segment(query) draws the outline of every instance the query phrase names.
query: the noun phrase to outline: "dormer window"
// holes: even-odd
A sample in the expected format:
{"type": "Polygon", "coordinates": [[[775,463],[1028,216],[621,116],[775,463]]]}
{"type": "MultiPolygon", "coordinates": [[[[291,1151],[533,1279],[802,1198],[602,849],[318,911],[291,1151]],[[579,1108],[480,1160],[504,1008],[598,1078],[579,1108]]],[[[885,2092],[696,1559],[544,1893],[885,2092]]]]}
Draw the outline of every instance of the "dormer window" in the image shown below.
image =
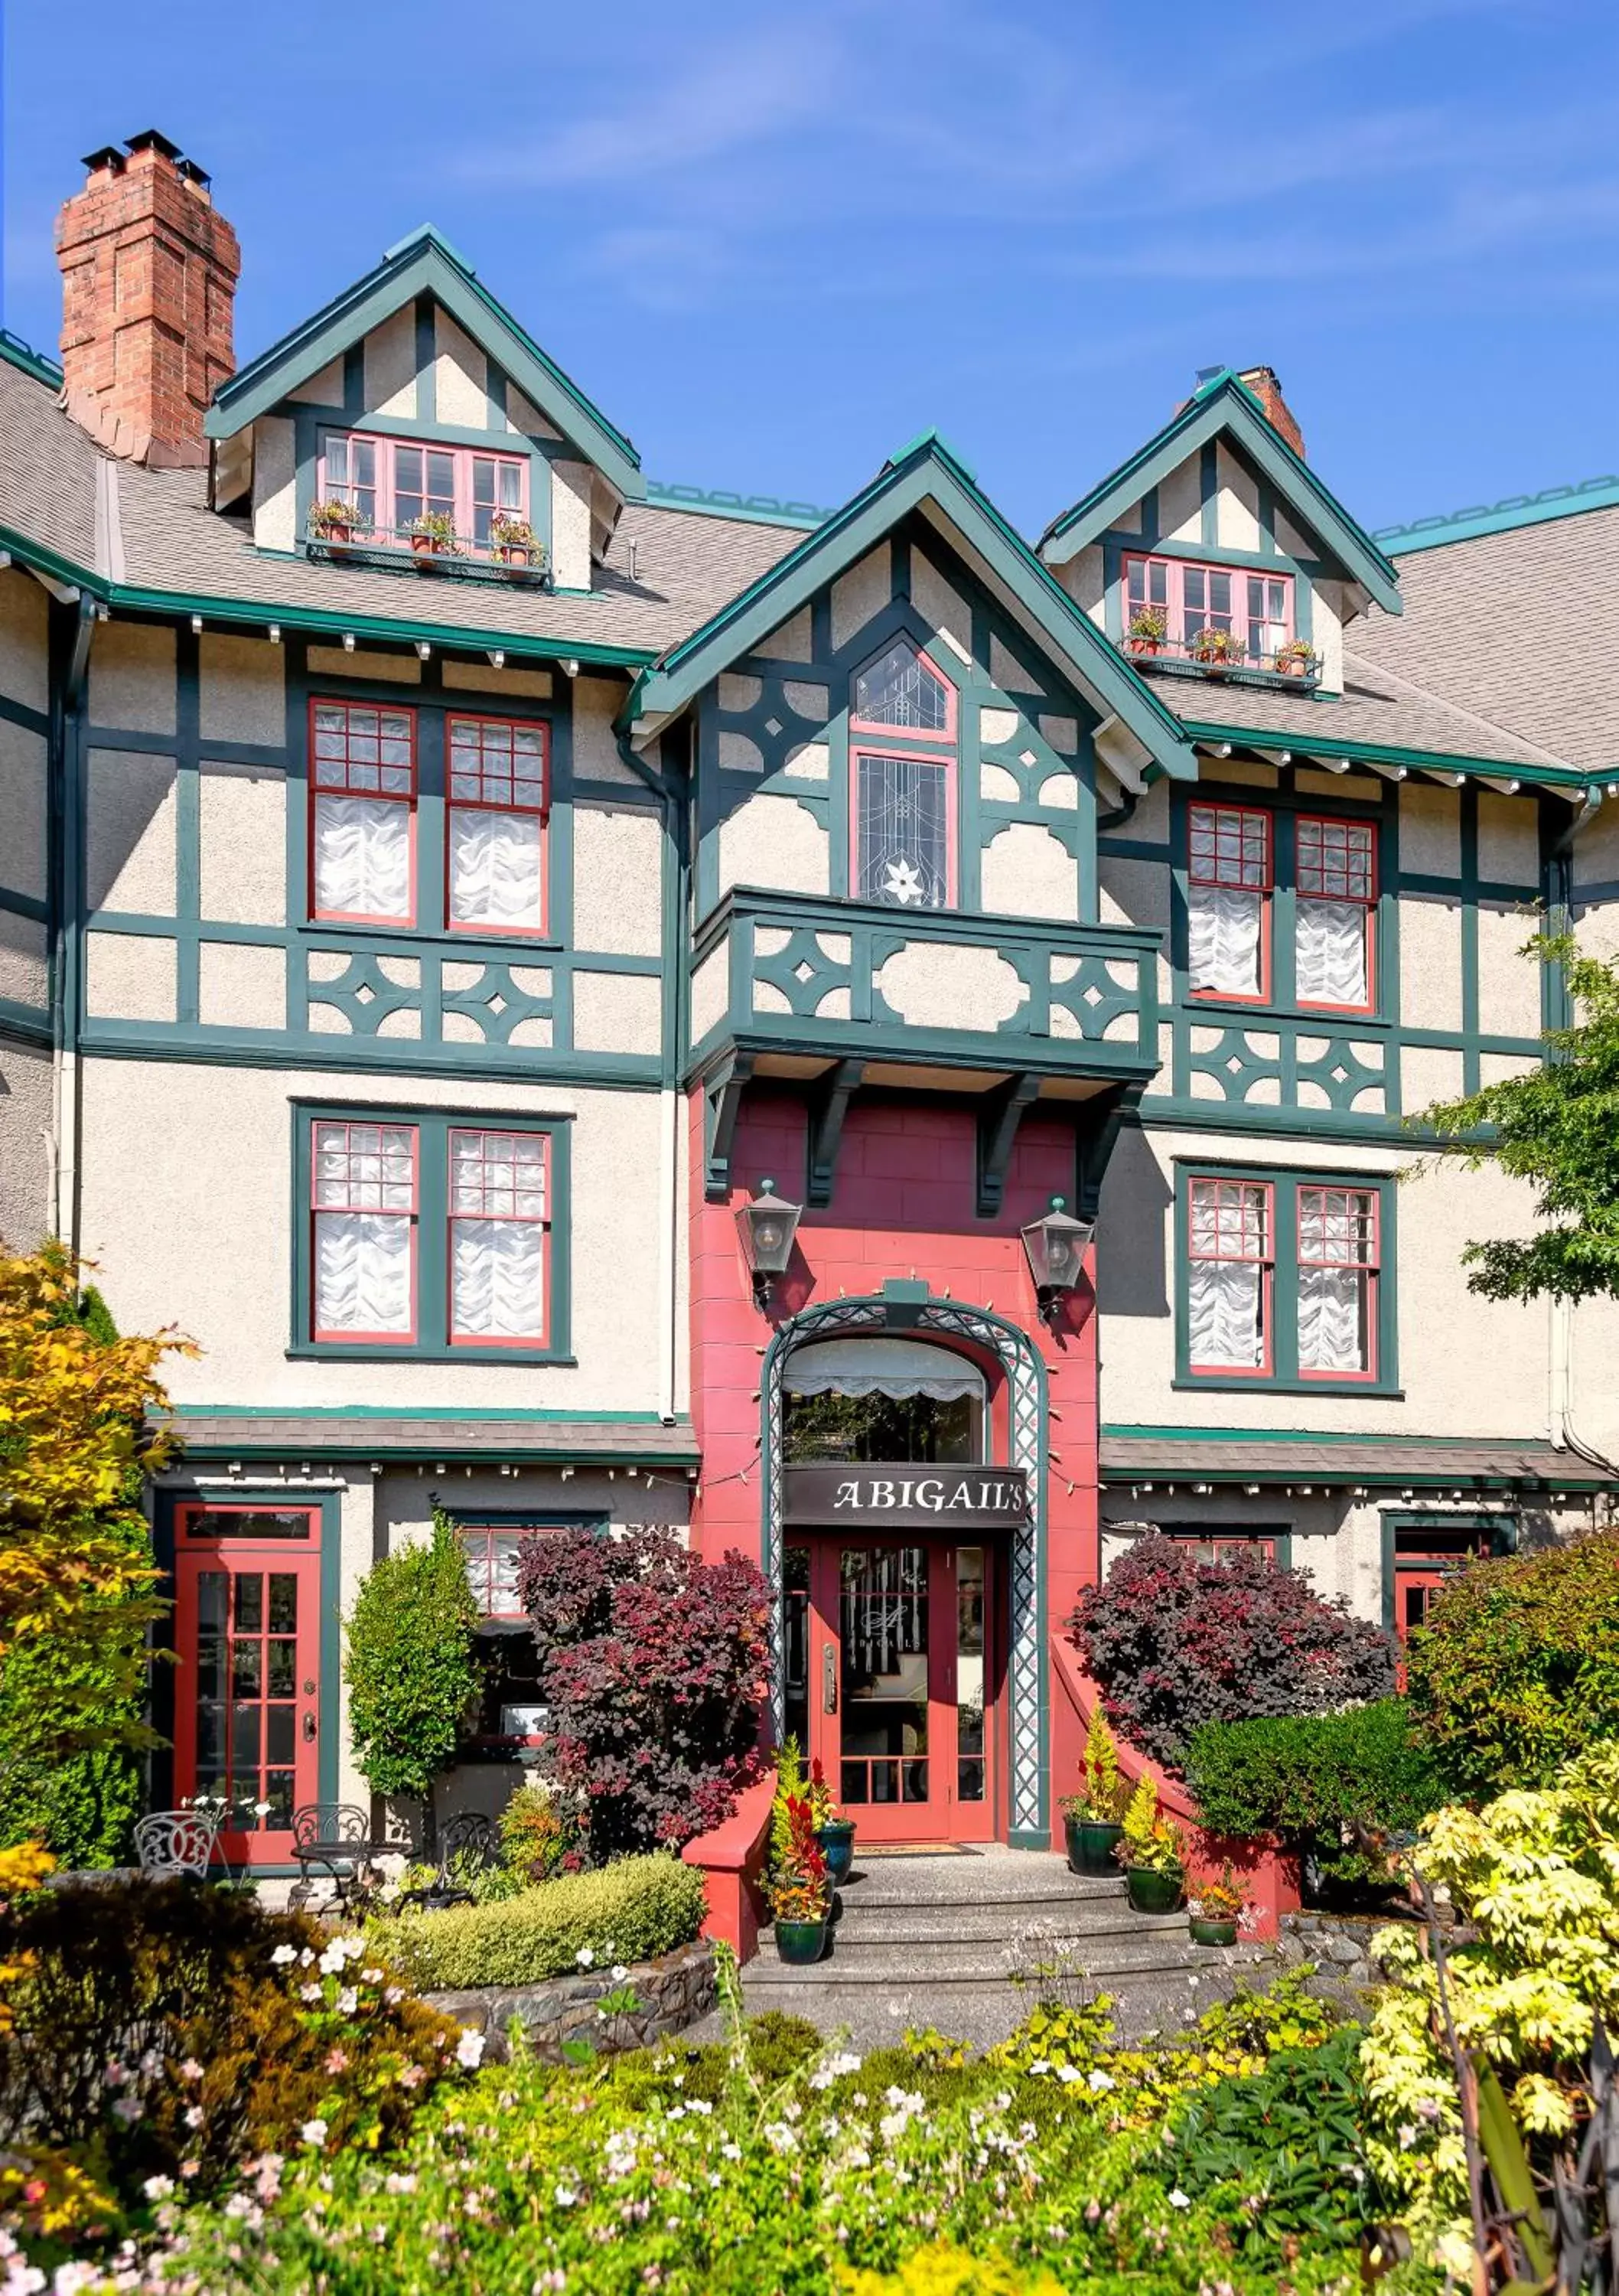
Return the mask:
{"type": "Polygon", "coordinates": [[[1124,560],[1124,650],[1139,660],[1158,657],[1198,662],[1206,668],[1237,666],[1266,671],[1289,668],[1287,652],[1295,638],[1294,577],[1159,557],[1131,555],[1124,560]]]}
{"type": "Polygon", "coordinates": [[[324,435],[317,488],[323,504],[350,504],[356,512],[355,538],[370,547],[410,549],[425,533],[463,554],[492,557],[501,539],[495,521],[527,523],[530,468],[525,456],[493,455],[470,447],[428,446],[355,433],[329,432],[324,435]]]}
{"type": "Polygon", "coordinates": [[[850,724],[850,888],[854,898],[890,906],[942,908],[953,906],[956,898],[956,689],[910,640],[898,641],[856,673],[852,682],[850,724]]]}

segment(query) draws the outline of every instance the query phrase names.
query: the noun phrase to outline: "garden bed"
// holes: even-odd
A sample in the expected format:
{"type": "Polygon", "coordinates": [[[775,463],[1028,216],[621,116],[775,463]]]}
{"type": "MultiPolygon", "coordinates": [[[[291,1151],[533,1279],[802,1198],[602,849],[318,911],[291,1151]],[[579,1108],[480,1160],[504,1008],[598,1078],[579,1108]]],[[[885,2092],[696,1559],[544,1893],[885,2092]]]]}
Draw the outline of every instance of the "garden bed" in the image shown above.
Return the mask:
{"type": "Polygon", "coordinates": [[[706,2014],[717,2000],[715,1948],[700,1940],[624,1968],[622,1977],[612,1968],[594,1969],[523,1986],[486,1986],[433,1992],[424,1997],[429,2005],[485,2038],[485,2062],[504,2062],[510,2055],[510,2032],[515,2021],[530,2051],[548,2064],[566,2062],[564,2044],[589,2042],[600,2056],[646,2046],[680,2033],[706,2014]],[[613,2005],[623,1996],[633,1997],[634,2006],[601,2005],[605,1998],[613,2005]]]}

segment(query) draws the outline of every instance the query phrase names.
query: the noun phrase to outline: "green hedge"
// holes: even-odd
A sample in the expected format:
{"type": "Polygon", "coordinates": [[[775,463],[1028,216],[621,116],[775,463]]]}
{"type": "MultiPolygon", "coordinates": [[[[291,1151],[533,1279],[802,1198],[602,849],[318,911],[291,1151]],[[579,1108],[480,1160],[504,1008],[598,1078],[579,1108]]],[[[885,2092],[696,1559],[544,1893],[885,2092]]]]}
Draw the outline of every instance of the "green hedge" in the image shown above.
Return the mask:
{"type": "Polygon", "coordinates": [[[667,1854],[629,1857],[598,1871],[559,1877],[511,1899],[429,1914],[416,1913],[372,1924],[379,1953],[420,1989],[449,1989],[478,1985],[521,1985],[575,1972],[584,1951],[598,1964],[642,1961],[668,1951],[696,1938],[707,1908],[703,1876],[667,1854]]]}
{"type": "Polygon", "coordinates": [[[1266,1718],[1203,1725],[1192,1734],[1185,1773],[1206,1824],[1215,1832],[1236,1835],[1273,1833],[1296,1852],[1312,1856],[1328,1878],[1346,1882],[1379,1879],[1386,1870],[1382,1860],[1356,1848],[1352,1829],[1358,1825],[1376,1834],[1407,1832],[1446,1799],[1442,1779],[1426,1746],[1414,1736],[1407,1702],[1395,1697],[1324,1716],[1266,1718]]]}

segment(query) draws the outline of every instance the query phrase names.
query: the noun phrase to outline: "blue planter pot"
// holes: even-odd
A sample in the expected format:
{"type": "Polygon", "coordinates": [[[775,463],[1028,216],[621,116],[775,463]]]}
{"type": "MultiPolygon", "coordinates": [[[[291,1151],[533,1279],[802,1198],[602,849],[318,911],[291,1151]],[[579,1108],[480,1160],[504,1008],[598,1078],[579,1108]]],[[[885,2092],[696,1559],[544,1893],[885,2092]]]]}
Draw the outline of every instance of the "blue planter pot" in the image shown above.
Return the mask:
{"type": "Polygon", "coordinates": [[[844,1882],[851,1869],[856,1822],[844,1818],[828,1820],[816,1830],[815,1838],[825,1858],[830,1877],[834,1886],[844,1882]]]}

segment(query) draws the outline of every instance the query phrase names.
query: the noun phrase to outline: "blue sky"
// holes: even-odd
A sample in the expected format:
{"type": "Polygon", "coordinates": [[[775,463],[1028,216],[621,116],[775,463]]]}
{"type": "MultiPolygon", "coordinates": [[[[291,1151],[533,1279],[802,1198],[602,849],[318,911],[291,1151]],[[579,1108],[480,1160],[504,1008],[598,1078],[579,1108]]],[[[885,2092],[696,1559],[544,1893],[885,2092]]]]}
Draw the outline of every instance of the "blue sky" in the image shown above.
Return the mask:
{"type": "Polygon", "coordinates": [[[1032,531],[1149,435],[1206,365],[1267,361],[1279,370],[1322,477],[1373,526],[1619,470],[1619,8],[1607,0],[1304,0],[1268,9],[1185,0],[688,0],[559,6],[551,0],[280,0],[275,7],[173,0],[151,12],[111,0],[8,0],[4,58],[4,323],[53,350],[60,314],[50,225],[86,150],[155,124],[206,166],[244,245],[237,352],[249,357],[429,218],[639,447],[650,477],[837,503],[918,430],[937,424],[1015,522],[1032,531]]]}

